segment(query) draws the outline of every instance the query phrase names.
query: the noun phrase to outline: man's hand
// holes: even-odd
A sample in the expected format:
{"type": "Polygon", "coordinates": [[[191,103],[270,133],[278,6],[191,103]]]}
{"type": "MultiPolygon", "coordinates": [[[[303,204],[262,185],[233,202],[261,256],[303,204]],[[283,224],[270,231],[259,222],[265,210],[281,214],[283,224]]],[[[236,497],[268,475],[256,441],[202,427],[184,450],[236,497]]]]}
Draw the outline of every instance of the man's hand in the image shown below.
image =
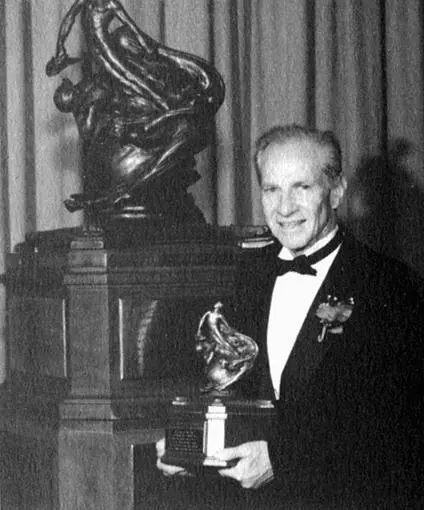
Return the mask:
{"type": "Polygon", "coordinates": [[[223,476],[232,478],[239,482],[243,488],[257,489],[272,479],[274,475],[268,452],[267,441],[254,441],[245,443],[235,447],[225,449],[215,455],[220,460],[231,460],[238,459],[238,463],[234,467],[225,469],[219,470],[219,474],[223,476]]]}
{"type": "Polygon", "coordinates": [[[165,439],[163,438],[156,443],[157,461],[156,465],[159,470],[166,476],[178,475],[187,476],[187,475],[191,476],[184,467],[174,466],[162,463],[161,460],[165,453],[165,439]]]}

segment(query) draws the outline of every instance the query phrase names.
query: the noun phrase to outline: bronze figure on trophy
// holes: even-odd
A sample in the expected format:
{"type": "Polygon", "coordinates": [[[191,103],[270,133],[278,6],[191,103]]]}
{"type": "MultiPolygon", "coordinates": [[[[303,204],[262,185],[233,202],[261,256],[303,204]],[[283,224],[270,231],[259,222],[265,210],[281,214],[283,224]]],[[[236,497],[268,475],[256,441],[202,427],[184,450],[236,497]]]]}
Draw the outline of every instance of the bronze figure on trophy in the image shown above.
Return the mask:
{"type": "Polygon", "coordinates": [[[73,195],[64,203],[71,212],[80,209],[96,214],[123,217],[168,217],[175,221],[192,221],[203,222],[203,215],[186,189],[200,178],[195,169],[194,156],[208,145],[215,114],[224,100],[225,88],[220,74],[207,62],[200,57],[172,49],[155,41],[138,27],[118,0],[75,0],[62,22],[58,34],[56,52],[46,66],[47,76],[58,75],[69,66],[80,62],[82,70],[82,80],[75,84],[65,77],[53,96],[59,111],[73,113],[83,144],[83,193],[73,195]],[[86,49],[81,56],[73,57],[68,55],[65,44],[79,15],[86,49]]]}
{"type": "Polygon", "coordinates": [[[202,356],[205,367],[206,384],[199,384],[199,395],[189,397],[179,396],[174,399],[166,434],[166,450],[163,462],[173,465],[188,467],[189,469],[227,467],[230,463],[215,459],[214,453],[234,443],[240,442],[240,438],[252,439],[264,429],[272,418],[274,410],[273,404],[267,400],[243,400],[232,387],[238,380],[246,375],[253,367],[258,354],[258,346],[254,340],[230,326],[222,312],[223,304],[218,302],[201,317],[195,338],[195,350],[202,356]]]}
{"type": "Polygon", "coordinates": [[[252,368],[258,353],[258,347],[255,341],[249,337],[237,331],[229,325],[222,313],[223,306],[222,302],[217,302],[212,309],[204,314],[200,321],[196,337],[196,351],[202,355],[204,360],[207,384],[200,390],[204,392],[222,391],[231,386],[247,372],[252,368]]]}

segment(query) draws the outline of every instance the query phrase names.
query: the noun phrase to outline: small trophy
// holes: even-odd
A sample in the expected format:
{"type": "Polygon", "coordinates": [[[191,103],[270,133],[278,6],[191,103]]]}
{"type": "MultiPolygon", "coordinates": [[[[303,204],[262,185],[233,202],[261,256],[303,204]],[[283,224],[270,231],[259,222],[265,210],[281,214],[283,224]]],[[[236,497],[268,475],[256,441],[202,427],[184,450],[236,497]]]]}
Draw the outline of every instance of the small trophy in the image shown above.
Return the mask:
{"type": "Polygon", "coordinates": [[[222,313],[223,304],[218,301],[212,309],[204,314],[200,320],[196,335],[196,351],[202,357],[205,364],[206,383],[200,387],[196,397],[177,396],[173,401],[165,436],[166,448],[163,463],[185,467],[189,469],[204,468],[225,468],[234,464],[238,461],[220,461],[214,456],[217,451],[229,446],[233,446],[249,441],[263,439],[263,431],[268,425],[274,413],[274,407],[270,400],[249,400],[237,398],[229,388],[252,368],[258,355],[258,346],[253,339],[237,331],[229,325],[222,313]]]}

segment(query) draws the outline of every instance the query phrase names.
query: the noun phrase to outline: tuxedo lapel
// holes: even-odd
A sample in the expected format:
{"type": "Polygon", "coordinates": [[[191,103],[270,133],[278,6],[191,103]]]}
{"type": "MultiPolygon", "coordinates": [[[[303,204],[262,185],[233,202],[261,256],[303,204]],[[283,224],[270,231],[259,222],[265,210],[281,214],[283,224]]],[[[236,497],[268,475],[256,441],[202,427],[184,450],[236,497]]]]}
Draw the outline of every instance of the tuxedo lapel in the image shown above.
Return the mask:
{"type": "Polygon", "coordinates": [[[238,262],[238,269],[236,285],[236,291],[237,295],[235,315],[237,328],[243,333],[248,335],[258,343],[259,353],[253,368],[249,373],[239,384],[241,394],[249,398],[274,399],[274,393],[271,382],[267,352],[267,325],[271,298],[276,276],[276,261],[278,253],[281,249],[281,245],[276,241],[269,245],[260,249],[247,250],[241,253],[238,262]]]}
{"type": "Polygon", "coordinates": [[[323,342],[318,342],[318,337],[322,328],[316,312],[320,304],[326,301],[329,295],[338,297],[342,301],[354,296],[353,274],[347,264],[347,247],[343,244],[326,277],[315,297],[306,317],[285,367],[281,376],[280,389],[280,399],[286,399],[305,388],[315,372],[322,362],[332,343],[340,339],[339,335],[327,335],[323,342]]]}
{"type": "Polygon", "coordinates": [[[267,249],[266,261],[260,276],[261,280],[260,286],[261,290],[257,295],[262,297],[258,307],[259,312],[258,316],[262,318],[260,322],[260,328],[258,332],[258,338],[261,342],[260,349],[260,353],[258,361],[258,368],[261,375],[260,379],[259,394],[263,396],[271,399],[275,398],[273,386],[270,374],[268,353],[267,344],[267,332],[270,308],[273,290],[276,278],[276,268],[277,256],[282,246],[277,242],[267,249]]]}

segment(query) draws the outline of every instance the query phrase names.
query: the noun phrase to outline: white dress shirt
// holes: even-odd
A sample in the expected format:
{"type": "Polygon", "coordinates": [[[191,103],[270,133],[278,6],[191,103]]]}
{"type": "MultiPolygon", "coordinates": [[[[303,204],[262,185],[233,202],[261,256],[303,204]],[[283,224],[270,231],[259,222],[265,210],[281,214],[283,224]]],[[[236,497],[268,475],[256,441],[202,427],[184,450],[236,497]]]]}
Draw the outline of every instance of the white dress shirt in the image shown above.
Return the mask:
{"type": "MultiPolygon", "coordinates": [[[[267,334],[267,344],[270,372],[276,398],[278,399],[281,375],[289,357],[309,309],[331,266],[339,250],[340,245],[336,250],[312,266],[317,271],[316,275],[306,275],[293,272],[289,272],[281,276],[277,277],[272,294],[267,334]]],[[[310,255],[327,244],[336,234],[337,228],[330,233],[305,252],[305,255],[310,255]]],[[[281,259],[293,259],[293,256],[287,248],[283,247],[279,255],[281,259]]]]}

